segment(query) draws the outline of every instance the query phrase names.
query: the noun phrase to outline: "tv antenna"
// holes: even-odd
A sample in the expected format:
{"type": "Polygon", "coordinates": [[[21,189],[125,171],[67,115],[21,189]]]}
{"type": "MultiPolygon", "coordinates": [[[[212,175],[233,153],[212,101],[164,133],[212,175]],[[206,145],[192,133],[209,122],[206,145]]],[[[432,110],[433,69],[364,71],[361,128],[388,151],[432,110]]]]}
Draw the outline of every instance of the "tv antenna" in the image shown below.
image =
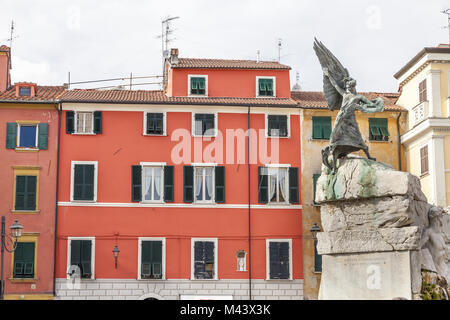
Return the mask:
{"type": "Polygon", "coordinates": [[[168,53],[169,43],[176,39],[174,38],[169,38],[169,35],[173,33],[174,31],[171,27],[171,22],[176,19],[180,18],[179,16],[173,17],[168,16],[163,21],[162,19],[161,27],[162,27],[161,31],[161,35],[160,35],[155,38],[161,38],[161,47],[163,59],[168,56],[169,52],[168,53]]]}
{"type": "Polygon", "coordinates": [[[446,14],[448,18],[448,25],[442,28],[447,28],[449,33],[449,40],[448,44],[450,47],[450,9],[447,9],[440,12],[446,14]]]}
{"type": "Polygon", "coordinates": [[[10,51],[12,51],[12,44],[14,39],[18,38],[18,36],[15,36],[14,33],[14,21],[11,21],[10,36],[11,37],[5,40],[9,42],[10,51]]]}
{"type": "Polygon", "coordinates": [[[280,63],[281,55],[282,39],[280,38],[278,38],[278,63],[279,61],[280,63]]]}

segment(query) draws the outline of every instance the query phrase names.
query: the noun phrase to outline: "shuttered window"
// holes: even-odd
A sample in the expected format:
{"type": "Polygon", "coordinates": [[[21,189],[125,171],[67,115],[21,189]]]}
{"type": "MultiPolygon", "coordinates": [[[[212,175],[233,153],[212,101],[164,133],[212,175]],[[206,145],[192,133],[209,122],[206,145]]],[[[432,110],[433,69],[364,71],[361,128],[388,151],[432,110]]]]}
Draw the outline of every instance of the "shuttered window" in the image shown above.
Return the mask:
{"type": "Polygon", "coordinates": [[[163,277],[162,262],[162,241],[158,240],[151,240],[147,241],[141,241],[141,279],[160,279],[163,277]]]}
{"type": "Polygon", "coordinates": [[[95,181],[94,180],[95,168],[94,164],[74,164],[74,171],[73,200],[87,200],[94,201],[94,185],[95,181]]]}
{"type": "Polygon", "coordinates": [[[19,124],[19,132],[18,147],[25,148],[36,148],[37,146],[37,125],[27,125],[19,124]]]}
{"type": "Polygon", "coordinates": [[[421,173],[421,175],[427,174],[429,171],[428,152],[428,146],[425,146],[420,149],[421,173]]]}
{"type": "Polygon", "coordinates": [[[194,249],[194,279],[213,279],[216,277],[215,254],[215,241],[195,241],[193,251],[194,249]]]}
{"type": "Polygon", "coordinates": [[[71,256],[70,265],[77,265],[80,269],[82,279],[83,278],[91,278],[92,274],[92,240],[71,240],[70,244],[71,248],[71,253],[70,251],[71,256]]]}
{"type": "Polygon", "coordinates": [[[386,118],[369,118],[369,140],[376,141],[388,141],[389,139],[388,123],[388,119],[386,118]]]}
{"type": "Polygon", "coordinates": [[[214,136],[215,134],[215,115],[213,114],[195,114],[194,117],[194,132],[196,136],[214,136]]]}
{"type": "Polygon", "coordinates": [[[258,79],[258,95],[261,96],[274,96],[274,90],[273,79],[267,79],[262,78],[258,79]]]}
{"type": "Polygon", "coordinates": [[[284,242],[269,241],[269,277],[271,279],[290,279],[290,259],[289,255],[290,253],[289,242],[282,241],[284,242]]]}
{"type": "Polygon", "coordinates": [[[191,85],[190,92],[191,95],[205,95],[206,91],[206,78],[204,77],[191,77],[190,80],[191,85]]]}
{"type": "Polygon", "coordinates": [[[321,174],[313,174],[313,203],[314,205],[318,205],[315,200],[316,196],[317,184],[317,182],[321,174]]]}
{"type": "Polygon", "coordinates": [[[90,134],[94,133],[95,134],[102,134],[102,111],[88,112],[82,112],[66,111],[66,133],[69,134],[73,133],[90,134]]]}
{"type": "Polygon", "coordinates": [[[314,139],[322,139],[329,140],[331,135],[332,129],[331,117],[312,117],[313,132],[312,137],[314,139]]]}
{"type": "Polygon", "coordinates": [[[25,175],[17,175],[16,179],[15,210],[28,210],[32,211],[36,210],[37,176],[25,175]]]}
{"type": "Polygon", "coordinates": [[[18,242],[16,249],[14,252],[13,273],[13,278],[34,278],[35,276],[34,272],[35,268],[35,242],[18,242]]]}
{"type": "Polygon", "coordinates": [[[419,103],[426,101],[427,101],[427,86],[426,79],[425,79],[419,83],[419,103]]]}
{"type": "Polygon", "coordinates": [[[147,113],[146,116],[146,134],[153,135],[163,135],[164,133],[164,114],[162,113],[147,113]]]}
{"type": "Polygon", "coordinates": [[[138,202],[144,201],[153,202],[162,202],[160,201],[170,202],[174,202],[174,167],[170,166],[132,165],[131,168],[131,202],[138,202]]]}
{"type": "Polygon", "coordinates": [[[322,272],[322,257],[317,251],[317,240],[314,240],[314,272],[322,272]]]}
{"type": "Polygon", "coordinates": [[[199,203],[213,203],[211,202],[221,203],[225,202],[225,166],[207,166],[203,167],[199,166],[184,166],[184,202],[190,203],[194,202],[199,203]]]}
{"type": "Polygon", "coordinates": [[[287,137],[288,135],[288,116],[286,115],[268,115],[268,130],[267,135],[271,137],[287,137]]]}
{"type": "Polygon", "coordinates": [[[7,123],[6,138],[6,148],[9,149],[14,149],[16,148],[17,140],[17,123],[13,122],[14,123],[7,123]]]}

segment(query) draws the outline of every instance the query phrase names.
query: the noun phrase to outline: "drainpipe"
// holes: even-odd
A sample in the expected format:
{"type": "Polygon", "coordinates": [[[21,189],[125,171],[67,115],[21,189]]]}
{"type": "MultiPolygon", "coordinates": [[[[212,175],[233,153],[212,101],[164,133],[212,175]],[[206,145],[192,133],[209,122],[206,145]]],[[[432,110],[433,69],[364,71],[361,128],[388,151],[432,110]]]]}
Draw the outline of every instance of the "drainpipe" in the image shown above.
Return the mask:
{"type": "Polygon", "coordinates": [[[59,108],[57,108],[58,112],[58,130],[57,153],[57,160],[56,167],[57,165],[56,180],[56,188],[55,211],[55,216],[54,239],[54,260],[53,281],[53,296],[56,297],[56,268],[57,240],[57,233],[58,211],[58,200],[59,178],[59,173],[60,151],[60,146],[61,126],[61,122],[62,106],[60,102],[59,104],[59,108]]]}
{"type": "Polygon", "coordinates": [[[249,279],[248,277],[249,283],[249,300],[252,300],[252,289],[251,284],[252,286],[251,272],[252,268],[251,267],[251,190],[250,186],[251,182],[250,175],[250,136],[251,138],[250,131],[250,105],[248,105],[248,113],[247,117],[248,127],[248,143],[247,147],[248,159],[248,236],[249,250],[248,254],[249,258],[249,279]]]}
{"type": "Polygon", "coordinates": [[[398,170],[401,171],[401,146],[400,129],[400,125],[399,123],[401,115],[401,112],[399,112],[399,114],[397,118],[397,140],[398,148],[398,170]]]}

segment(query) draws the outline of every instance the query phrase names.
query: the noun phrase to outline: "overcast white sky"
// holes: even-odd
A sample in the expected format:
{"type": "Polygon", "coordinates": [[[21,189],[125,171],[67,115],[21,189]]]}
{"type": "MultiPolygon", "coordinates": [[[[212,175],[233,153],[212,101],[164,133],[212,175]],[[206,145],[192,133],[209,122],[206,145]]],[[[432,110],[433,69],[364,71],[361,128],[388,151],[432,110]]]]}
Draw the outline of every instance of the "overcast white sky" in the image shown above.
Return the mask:
{"type": "MultiPolygon", "coordinates": [[[[8,44],[11,20],[15,21],[15,32],[18,37],[13,41],[13,59],[12,82],[32,81],[42,85],[57,85],[67,82],[67,72],[71,71],[71,82],[129,76],[160,75],[162,67],[161,50],[161,40],[155,37],[161,34],[161,21],[169,15],[181,17],[173,22],[175,40],[169,46],[179,48],[181,57],[243,59],[256,59],[256,51],[260,50],[262,60],[273,60],[278,58],[277,41],[282,38],[281,62],[291,66],[291,83],[295,84],[295,71],[300,72],[300,84],[304,90],[322,91],[321,68],[312,48],[314,35],[319,38],[337,57],[358,82],[358,91],[397,91],[397,83],[393,75],[425,46],[433,46],[448,42],[447,18],[441,11],[450,7],[450,0],[332,0],[328,1],[308,0],[173,0],[169,1],[151,0],[131,0],[127,1],[109,0],[33,0],[2,0],[0,15],[0,44],[8,44]]],[[[136,86],[135,89],[158,89],[158,86],[136,86]]],[[[108,82],[88,86],[95,87],[117,84],[108,82]]]]}

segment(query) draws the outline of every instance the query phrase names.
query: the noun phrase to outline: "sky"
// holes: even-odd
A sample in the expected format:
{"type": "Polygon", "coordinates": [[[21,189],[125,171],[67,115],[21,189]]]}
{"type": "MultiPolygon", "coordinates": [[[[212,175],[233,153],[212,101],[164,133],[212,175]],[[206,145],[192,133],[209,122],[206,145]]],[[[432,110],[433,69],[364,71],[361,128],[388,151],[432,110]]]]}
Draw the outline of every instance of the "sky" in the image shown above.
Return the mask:
{"type": "MultiPolygon", "coordinates": [[[[324,43],[349,71],[351,76],[358,81],[358,91],[397,92],[398,84],[393,75],[423,48],[449,42],[448,18],[440,12],[450,7],[450,0],[282,0],[183,0],[160,1],[156,0],[77,0],[3,0],[0,12],[0,44],[9,44],[11,21],[15,24],[12,52],[12,82],[31,81],[43,85],[60,85],[68,81],[68,72],[73,82],[134,76],[153,76],[162,74],[161,33],[161,21],[168,16],[179,17],[171,23],[172,30],[170,48],[179,48],[179,57],[192,58],[255,59],[259,50],[261,60],[278,60],[278,42],[281,38],[281,63],[289,65],[292,69],[290,73],[292,86],[296,81],[296,73],[299,72],[299,83],[304,91],[322,91],[322,70],[312,47],[315,36],[324,43]]],[[[70,86],[82,88],[95,88],[130,83],[123,81],[94,83],[70,86]]],[[[159,85],[140,85],[132,89],[159,89],[159,85]]],[[[134,79],[135,83],[155,82],[155,79],[134,79]]]]}

